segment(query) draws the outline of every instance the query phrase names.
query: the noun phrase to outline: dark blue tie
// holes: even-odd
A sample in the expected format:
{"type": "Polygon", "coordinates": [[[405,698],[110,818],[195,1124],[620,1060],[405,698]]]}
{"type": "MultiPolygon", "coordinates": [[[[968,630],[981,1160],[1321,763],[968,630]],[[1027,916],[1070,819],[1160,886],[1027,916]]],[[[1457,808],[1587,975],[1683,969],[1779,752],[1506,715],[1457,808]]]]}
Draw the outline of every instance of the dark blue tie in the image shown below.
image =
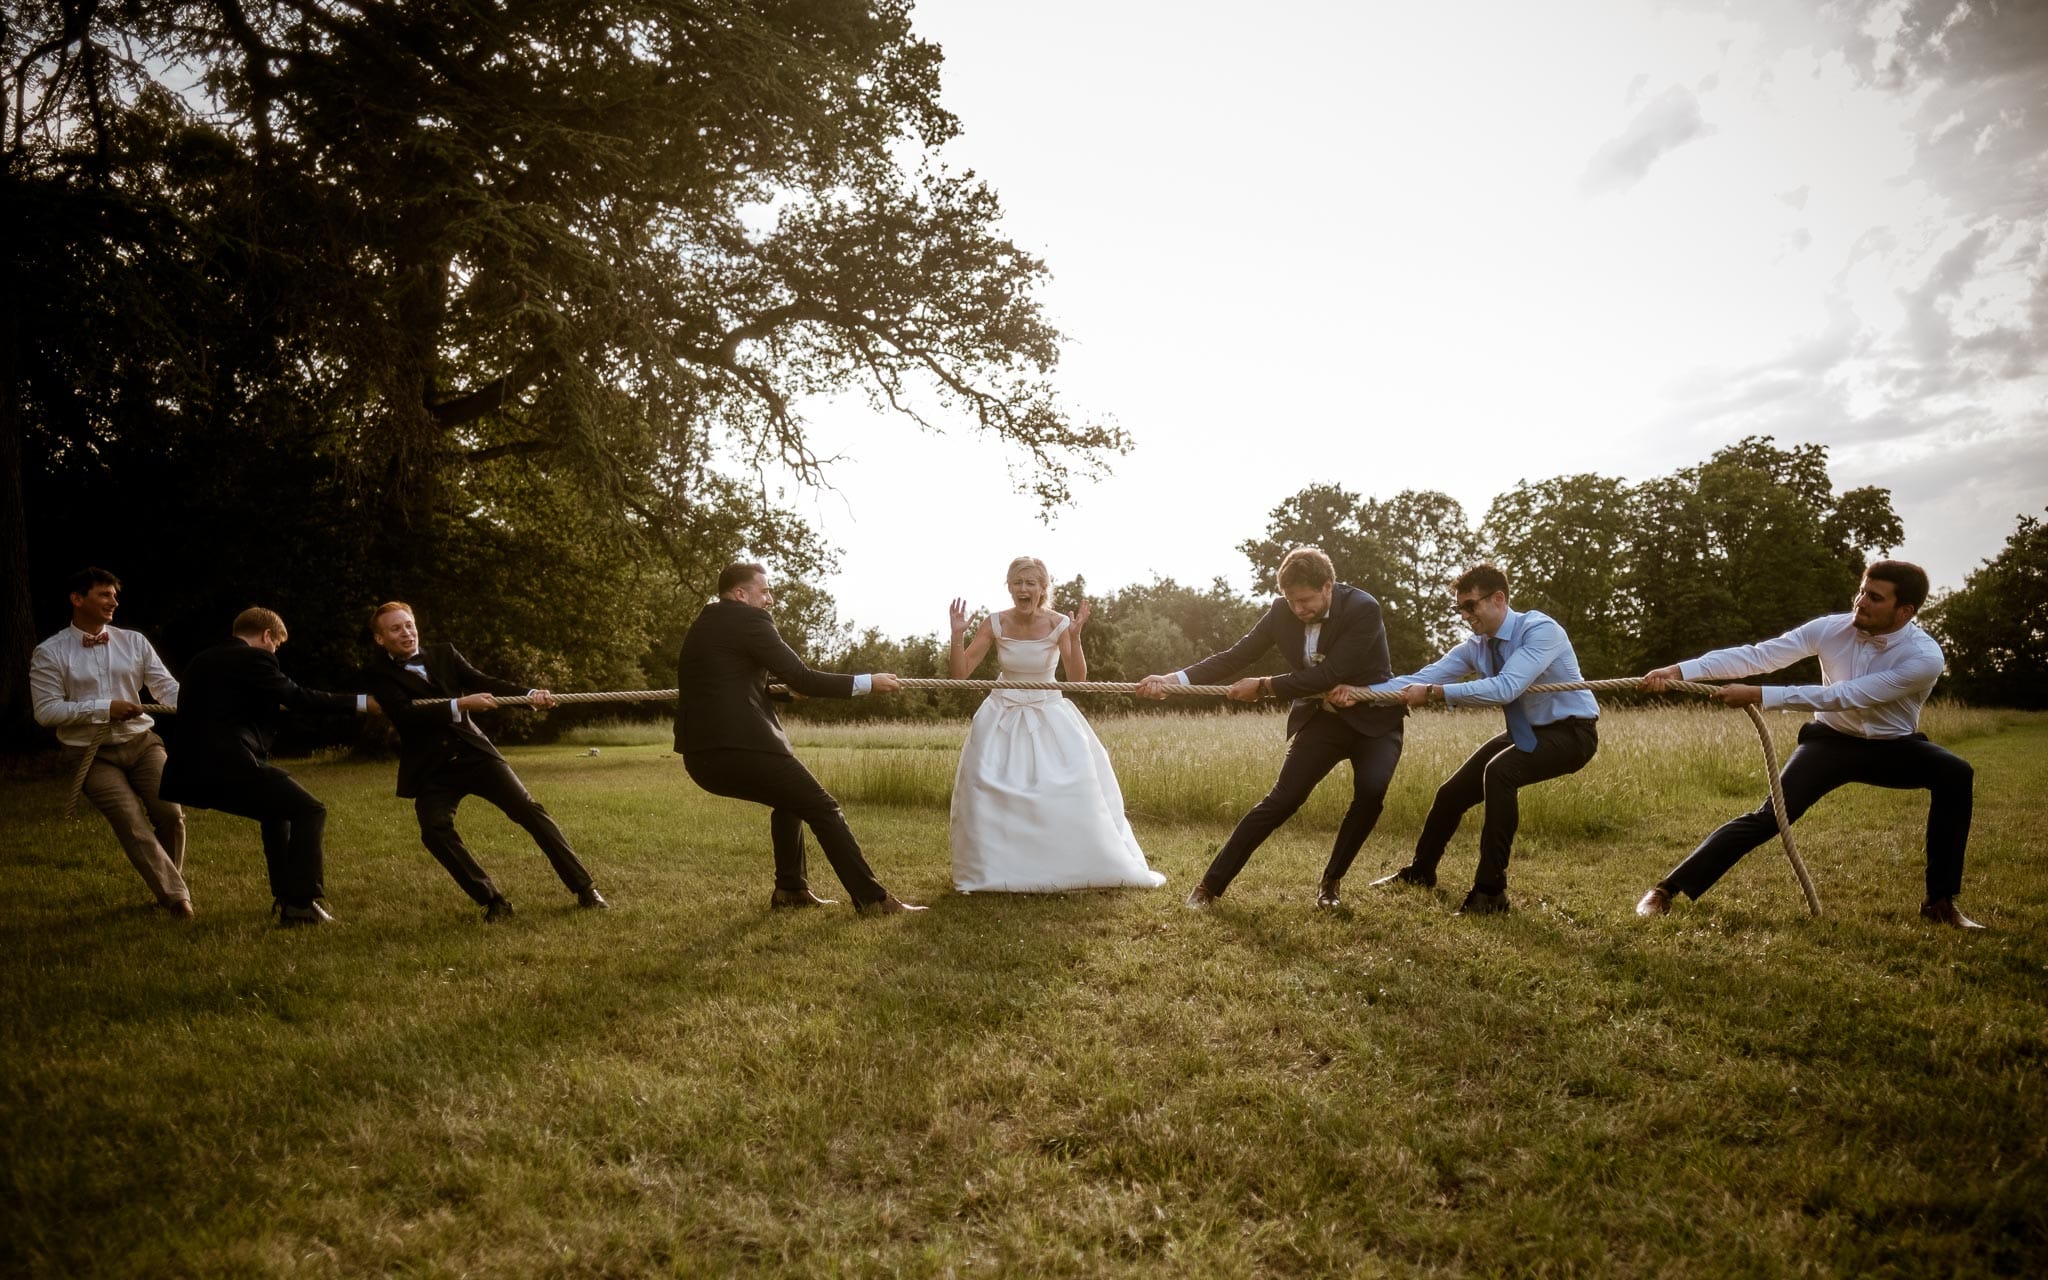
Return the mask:
{"type": "MultiPolygon", "coordinates": [[[[1516,747],[1525,752],[1533,752],[1538,744],[1522,700],[1518,698],[1504,705],[1503,709],[1509,734],[1516,747]]],[[[1493,668],[1492,675],[1499,676],[1503,668],[1502,644],[1498,636],[1490,636],[1488,640],[1488,649],[1493,668]]]]}

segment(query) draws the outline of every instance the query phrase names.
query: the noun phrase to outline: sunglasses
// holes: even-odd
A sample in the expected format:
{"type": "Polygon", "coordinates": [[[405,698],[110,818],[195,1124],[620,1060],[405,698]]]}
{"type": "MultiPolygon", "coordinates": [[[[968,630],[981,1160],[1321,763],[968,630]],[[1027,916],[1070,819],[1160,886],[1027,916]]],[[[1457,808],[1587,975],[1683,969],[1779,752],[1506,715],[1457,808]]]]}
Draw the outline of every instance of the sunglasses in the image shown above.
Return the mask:
{"type": "Polygon", "coordinates": [[[1467,617],[1474,616],[1479,606],[1483,601],[1479,598],[1459,601],[1455,604],[1456,612],[1467,617]]]}

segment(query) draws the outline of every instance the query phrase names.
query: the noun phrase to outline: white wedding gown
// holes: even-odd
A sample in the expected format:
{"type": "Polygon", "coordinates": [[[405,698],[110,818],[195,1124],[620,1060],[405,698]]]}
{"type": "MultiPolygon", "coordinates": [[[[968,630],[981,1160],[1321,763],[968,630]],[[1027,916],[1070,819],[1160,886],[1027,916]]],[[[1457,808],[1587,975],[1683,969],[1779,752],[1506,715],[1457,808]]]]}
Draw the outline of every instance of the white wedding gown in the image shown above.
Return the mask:
{"type": "MultiPolygon", "coordinates": [[[[1105,749],[1080,713],[1058,690],[997,690],[978,708],[962,751],[952,794],[950,832],[954,884],[960,892],[1045,892],[1126,886],[1155,887],[1165,883],[1164,875],[1150,869],[1125,817],[1121,792],[1105,749]]],[[[1024,640],[1001,635],[999,615],[990,615],[1001,679],[1022,682],[1052,681],[1058,660],[1058,638],[1070,624],[1063,615],[1045,640],[1024,640]]]]}

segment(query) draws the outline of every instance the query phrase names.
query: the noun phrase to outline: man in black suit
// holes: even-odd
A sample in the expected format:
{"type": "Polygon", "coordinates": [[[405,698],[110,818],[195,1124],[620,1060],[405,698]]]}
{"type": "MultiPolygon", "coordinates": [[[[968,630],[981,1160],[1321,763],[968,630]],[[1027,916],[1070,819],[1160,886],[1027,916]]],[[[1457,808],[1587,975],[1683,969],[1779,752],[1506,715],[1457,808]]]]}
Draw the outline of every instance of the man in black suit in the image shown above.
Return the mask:
{"type": "Polygon", "coordinates": [[[1140,694],[1163,699],[1173,684],[1213,684],[1230,677],[1275,648],[1294,670],[1284,675],[1236,679],[1228,693],[1233,700],[1254,701],[1266,696],[1294,699],[1286,725],[1291,744],[1275,785],[1237,826],[1185,903],[1191,909],[1205,909],[1224,893],[1259,845],[1305,803],[1317,784],[1342,760],[1352,762],[1354,796],[1335,838],[1316,898],[1319,907],[1340,906],[1339,884],[1376,823],[1402,748],[1403,706],[1330,707],[1321,697],[1340,683],[1377,683],[1392,677],[1380,605],[1367,591],[1335,581],[1333,564],[1318,547],[1297,547],[1286,553],[1277,576],[1281,595],[1251,632],[1226,651],[1204,659],[1173,675],[1149,675],[1141,683],[1140,694]]]}
{"type": "Polygon", "coordinates": [[[609,905],[545,808],[534,800],[514,771],[471,718],[472,711],[491,709],[497,696],[531,696],[543,709],[556,704],[549,690],[527,688],[477,672],[449,643],[421,647],[415,617],[408,604],[394,601],[378,605],[371,618],[372,636],[382,652],[363,669],[362,680],[401,735],[397,796],[413,799],[424,846],[485,913],[486,923],[510,917],[513,908],[472,855],[453,824],[457,808],[467,795],[484,797],[530,835],[583,909],[603,909],[609,905]],[[420,706],[419,699],[442,699],[420,706]]]}
{"type": "Polygon", "coordinates": [[[808,668],[778,635],[769,613],[774,598],[761,564],[729,565],[720,575],[717,600],[706,606],[690,627],[679,654],[679,703],[674,742],[692,779],[707,792],[770,806],[776,877],[770,908],[795,908],[830,905],[807,887],[802,826],[808,824],[860,912],[885,915],[926,909],[898,901],[873,876],[837,802],[798,760],[770,702],[769,675],[801,696],[847,697],[899,689],[900,683],[894,674],[850,675],[819,672],[808,668]]]}
{"type": "Polygon", "coordinates": [[[159,794],[185,805],[218,810],[258,821],[276,909],[282,926],[324,924],[334,918],[322,907],[325,807],[284,770],[269,763],[270,742],[286,711],[361,711],[377,709],[365,696],[305,689],[283,674],[275,654],[288,637],[280,615],[266,608],[249,608],[235,618],[231,639],[194,657],[180,689],[178,751],[168,757],[159,794]]]}

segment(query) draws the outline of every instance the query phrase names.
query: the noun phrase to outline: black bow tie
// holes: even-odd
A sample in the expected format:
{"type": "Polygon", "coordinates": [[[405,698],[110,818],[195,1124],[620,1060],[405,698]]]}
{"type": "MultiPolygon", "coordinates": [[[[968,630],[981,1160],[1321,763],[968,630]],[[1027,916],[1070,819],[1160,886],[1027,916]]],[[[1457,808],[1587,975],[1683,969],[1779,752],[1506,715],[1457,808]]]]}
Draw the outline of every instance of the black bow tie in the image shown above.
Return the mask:
{"type": "Polygon", "coordinates": [[[423,665],[423,653],[416,652],[411,655],[398,661],[400,666],[423,665]]]}

